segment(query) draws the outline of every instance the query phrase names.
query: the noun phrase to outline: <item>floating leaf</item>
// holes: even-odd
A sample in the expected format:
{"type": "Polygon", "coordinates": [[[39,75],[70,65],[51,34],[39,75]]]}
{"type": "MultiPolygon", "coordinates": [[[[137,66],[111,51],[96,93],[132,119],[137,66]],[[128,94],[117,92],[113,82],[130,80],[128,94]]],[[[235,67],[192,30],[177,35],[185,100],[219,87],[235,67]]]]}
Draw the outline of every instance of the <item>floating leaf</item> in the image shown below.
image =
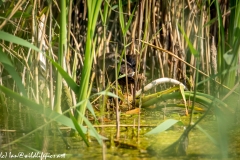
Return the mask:
{"type": "Polygon", "coordinates": [[[126,112],[127,115],[138,114],[139,114],[140,110],[140,108],[135,108],[137,109],[130,110],[126,112]]]}
{"type": "Polygon", "coordinates": [[[179,121],[174,119],[173,119],[169,119],[165,121],[159,125],[155,128],[151,130],[151,131],[145,134],[146,135],[148,135],[160,133],[166,130],[172,126],[179,121]]]}

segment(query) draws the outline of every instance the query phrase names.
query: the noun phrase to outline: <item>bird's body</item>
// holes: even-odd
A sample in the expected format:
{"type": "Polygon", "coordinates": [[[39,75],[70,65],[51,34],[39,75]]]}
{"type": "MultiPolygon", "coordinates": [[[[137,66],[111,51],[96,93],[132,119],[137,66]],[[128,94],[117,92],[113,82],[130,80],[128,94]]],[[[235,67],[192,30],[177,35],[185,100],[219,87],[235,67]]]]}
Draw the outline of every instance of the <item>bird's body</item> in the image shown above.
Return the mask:
{"type": "MultiPolygon", "coordinates": [[[[126,76],[128,79],[128,84],[133,84],[134,82],[134,77],[136,64],[136,60],[135,55],[126,55],[126,62],[125,59],[122,59],[122,60],[119,71],[119,75],[117,76],[121,77],[118,79],[119,84],[123,86],[127,85],[126,84],[126,76]]],[[[106,75],[108,76],[106,76],[110,83],[114,82],[115,80],[115,55],[113,54],[107,54],[105,57],[105,61],[106,75]]],[[[103,61],[103,57],[100,57],[99,60],[100,65],[98,66],[102,66],[103,61]]],[[[121,63],[120,62],[120,57],[121,56],[117,55],[117,64],[121,63]]],[[[102,69],[102,67],[99,68],[102,69]]]]}

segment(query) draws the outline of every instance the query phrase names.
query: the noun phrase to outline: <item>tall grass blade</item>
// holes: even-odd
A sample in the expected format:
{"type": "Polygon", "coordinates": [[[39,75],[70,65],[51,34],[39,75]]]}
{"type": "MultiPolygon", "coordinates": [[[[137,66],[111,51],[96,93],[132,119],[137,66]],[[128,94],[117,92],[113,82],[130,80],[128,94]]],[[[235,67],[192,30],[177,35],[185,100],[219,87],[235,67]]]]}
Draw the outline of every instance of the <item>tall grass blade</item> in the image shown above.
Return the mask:
{"type": "Polygon", "coordinates": [[[83,120],[91,131],[92,131],[95,136],[95,137],[100,145],[102,145],[103,144],[102,139],[102,138],[105,139],[107,138],[101,137],[100,136],[91,123],[92,122],[88,122],[90,121],[83,115],[79,112],[78,111],[79,115],[83,118],[83,120]]]}
{"type": "Polygon", "coordinates": [[[78,124],[76,119],[75,118],[72,114],[69,114],[72,121],[75,127],[79,134],[83,139],[86,145],[89,146],[88,140],[87,139],[82,129],[78,124]]]}
{"type": "MultiPolygon", "coordinates": [[[[94,50],[93,44],[94,44],[93,40],[95,31],[96,24],[99,13],[102,0],[89,0],[87,1],[88,9],[88,24],[87,37],[85,53],[84,66],[82,72],[82,74],[80,84],[79,97],[79,101],[81,101],[85,99],[88,99],[88,90],[91,90],[91,87],[89,87],[89,82],[92,65],[94,50]]],[[[85,114],[86,106],[86,102],[80,107],[79,112],[83,115],[85,114]]],[[[83,117],[78,115],[78,123],[81,124],[83,123],[83,117]]]]}
{"type": "Polygon", "coordinates": [[[97,118],[95,114],[94,110],[89,100],[87,100],[87,108],[94,117],[96,121],[97,118]]]}
{"type": "Polygon", "coordinates": [[[197,128],[207,136],[217,147],[219,144],[211,135],[207,133],[208,132],[204,130],[200,125],[196,125],[196,129],[197,128]]]}
{"type": "MultiPolygon", "coordinates": [[[[67,16],[66,15],[66,1],[62,0],[61,2],[60,0],[60,10],[61,8],[60,17],[60,33],[59,42],[58,59],[58,63],[61,67],[65,69],[66,67],[63,66],[65,65],[64,63],[65,61],[64,60],[66,53],[65,55],[67,48],[67,43],[66,45],[67,38],[66,21],[67,16]]],[[[61,105],[62,87],[62,77],[60,73],[58,71],[57,75],[56,86],[55,95],[54,106],[54,110],[60,113],[62,113],[61,105]]]]}
{"type": "MultiPolygon", "coordinates": [[[[4,93],[10,97],[23,104],[29,107],[35,111],[39,114],[43,114],[43,115],[51,120],[48,123],[55,121],[71,128],[75,130],[76,130],[75,125],[74,125],[72,120],[69,118],[57,112],[50,109],[50,107],[44,106],[40,104],[38,104],[33,101],[28,99],[28,98],[21,96],[18,94],[5,87],[0,85],[0,90],[4,93]]],[[[99,137],[105,139],[107,138],[101,136],[98,134],[90,123],[88,127],[91,126],[89,131],[91,136],[95,137],[99,142],[99,137]]],[[[81,125],[79,125],[79,126],[85,135],[87,132],[87,128],[81,125]]],[[[80,102],[75,106],[72,108],[76,108],[80,106],[83,102],[84,101],[80,102]]],[[[86,121],[86,119],[83,120],[86,121]]]]}
{"type": "MultiPolygon", "coordinates": [[[[217,55],[218,55],[217,59],[218,65],[217,63],[218,68],[218,72],[222,72],[223,71],[225,67],[225,63],[223,57],[224,52],[225,54],[225,37],[223,23],[222,18],[222,14],[220,9],[219,2],[216,0],[215,0],[215,4],[217,12],[218,26],[218,50],[217,55]]],[[[221,82],[222,82],[224,77],[222,75],[221,78],[221,82]]]]}
{"type": "Polygon", "coordinates": [[[99,92],[93,95],[93,96],[96,95],[104,95],[115,98],[119,98],[116,94],[106,91],[103,91],[99,92]]]}
{"type": "MultiPolygon", "coordinates": [[[[231,0],[230,3],[232,10],[231,8],[230,18],[230,22],[228,34],[228,44],[230,45],[227,45],[228,49],[228,51],[223,55],[224,59],[228,66],[228,70],[229,69],[237,65],[238,63],[239,54],[240,50],[240,3],[239,1],[231,0]]],[[[225,77],[226,79],[225,83],[228,87],[232,88],[235,84],[236,78],[236,70],[232,70],[234,71],[229,71],[227,76],[225,77]]]]}
{"type": "Polygon", "coordinates": [[[30,48],[38,52],[41,52],[41,50],[29,42],[23,39],[8,33],[3,31],[0,31],[0,39],[10,42],[24,46],[28,48],[30,48]]]}
{"type": "Polygon", "coordinates": [[[47,57],[53,65],[56,69],[57,67],[58,73],[62,74],[61,75],[64,79],[68,85],[74,92],[76,94],[80,93],[79,92],[79,87],[76,83],[63,68],[57,63],[47,56],[47,57]]]}
{"type": "Polygon", "coordinates": [[[23,85],[20,77],[16,71],[15,70],[16,66],[15,68],[9,59],[8,59],[7,55],[3,52],[2,53],[2,49],[0,46],[0,61],[3,65],[4,67],[12,77],[15,81],[20,90],[24,96],[27,96],[27,94],[25,90],[24,85],[23,85]]]}
{"type": "Polygon", "coordinates": [[[178,26],[180,30],[184,36],[184,38],[188,45],[191,52],[191,55],[192,53],[195,57],[199,57],[199,53],[198,52],[193,46],[189,39],[185,33],[182,27],[178,24],[178,26]]]}
{"type": "Polygon", "coordinates": [[[179,86],[180,92],[182,96],[184,103],[186,111],[186,115],[188,115],[187,103],[186,100],[184,92],[184,88],[185,86],[181,84],[179,86]]]}

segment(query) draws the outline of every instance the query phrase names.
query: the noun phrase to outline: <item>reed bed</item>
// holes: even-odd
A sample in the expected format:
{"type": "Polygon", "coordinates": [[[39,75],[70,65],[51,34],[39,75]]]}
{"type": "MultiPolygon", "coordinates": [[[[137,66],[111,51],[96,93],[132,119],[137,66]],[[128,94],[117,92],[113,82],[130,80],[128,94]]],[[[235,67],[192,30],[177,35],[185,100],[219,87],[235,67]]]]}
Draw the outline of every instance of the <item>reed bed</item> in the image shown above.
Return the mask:
{"type": "MultiPolygon", "coordinates": [[[[54,121],[64,124],[78,131],[88,146],[88,141],[85,135],[87,129],[83,127],[83,123],[89,127],[93,136],[102,144],[101,138],[85,115],[87,109],[96,118],[93,105],[95,100],[100,106],[101,117],[104,116],[109,97],[113,97],[115,101],[115,107],[117,130],[116,137],[119,138],[120,114],[118,98],[131,92],[133,103],[130,108],[130,96],[126,97],[129,109],[136,104],[141,108],[144,97],[144,86],[159,78],[170,78],[178,81],[187,86],[190,92],[184,93],[183,89],[178,89],[182,92],[172,94],[178,97],[185,95],[193,101],[193,107],[195,101],[206,97],[211,100],[202,100],[211,108],[216,98],[220,99],[239,95],[238,86],[239,66],[239,24],[240,6],[239,1],[231,0],[205,0],[201,1],[168,0],[162,1],[150,0],[132,1],[128,0],[122,1],[79,0],[59,1],[34,1],[25,0],[21,1],[2,1],[0,5],[0,51],[1,58],[0,63],[0,108],[6,111],[9,103],[16,105],[20,109],[25,105],[52,120],[46,120],[44,127],[54,121]],[[133,57],[136,64],[134,71],[134,83],[130,84],[128,76],[124,77],[125,82],[122,89],[119,89],[118,81],[122,66],[126,66],[123,72],[127,75],[128,55],[133,57]],[[140,98],[136,93],[141,90],[140,98]],[[69,113],[68,117],[61,114],[69,113]],[[204,95],[198,94],[200,90],[204,95]]],[[[222,140],[221,144],[222,157],[226,157],[226,141],[222,140]]],[[[151,91],[156,92],[167,89],[155,87],[151,91]]],[[[221,128],[221,137],[226,135],[224,128],[221,128]]],[[[141,115],[139,111],[138,127],[141,115]]],[[[166,92],[168,100],[168,93],[171,100],[170,92],[166,92]]],[[[223,121],[220,117],[219,126],[223,121]]],[[[156,101],[160,100],[155,96],[156,101]]]]}

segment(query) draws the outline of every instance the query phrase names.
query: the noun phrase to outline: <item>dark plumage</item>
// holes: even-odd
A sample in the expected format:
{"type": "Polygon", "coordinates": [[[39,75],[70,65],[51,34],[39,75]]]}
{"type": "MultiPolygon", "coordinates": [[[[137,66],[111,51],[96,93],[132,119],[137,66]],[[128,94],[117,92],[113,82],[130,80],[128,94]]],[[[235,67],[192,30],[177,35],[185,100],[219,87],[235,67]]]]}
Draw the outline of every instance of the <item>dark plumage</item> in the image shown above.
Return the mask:
{"type": "Polygon", "coordinates": [[[126,58],[128,63],[131,67],[132,68],[135,70],[136,64],[136,55],[126,55],[126,58]]]}
{"type": "MultiPolygon", "coordinates": [[[[126,63],[124,57],[122,60],[119,72],[119,76],[124,75],[125,75],[125,73],[128,78],[128,84],[133,84],[134,82],[134,77],[136,65],[136,60],[135,55],[126,55],[126,63]],[[127,67],[127,75],[126,73],[126,66],[127,67]]],[[[108,78],[110,82],[113,82],[115,79],[115,55],[113,54],[106,54],[105,58],[105,62],[106,72],[108,78]]],[[[126,85],[126,78],[125,76],[123,77],[118,79],[119,84],[123,86],[126,85]]],[[[102,67],[100,67],[102,65],[103,57],[100,57],[99,60],[99,65],[100,69],[102,69],[102,67]]],[[[117,59],[117,63],[121,62],[120,61],[120,57],[118,54],[117,59]]]]}
{"type": "Polygon", "coordinates": [[[131,65],[127,64],[127,75],[126,76],[126,71],[126,65],[125,64],[121,64],[120,70],[119,72],[119,76],[124,75],[125,75],[124,77],[118,79],[119,84],[121,85],[125,85],[126,83],[126,77],[127,76],[128,80],[129,85],[130,84],[133,84],[134,82],[134,77],[135,71],[134,67],[133,69],[131,65]]]}

